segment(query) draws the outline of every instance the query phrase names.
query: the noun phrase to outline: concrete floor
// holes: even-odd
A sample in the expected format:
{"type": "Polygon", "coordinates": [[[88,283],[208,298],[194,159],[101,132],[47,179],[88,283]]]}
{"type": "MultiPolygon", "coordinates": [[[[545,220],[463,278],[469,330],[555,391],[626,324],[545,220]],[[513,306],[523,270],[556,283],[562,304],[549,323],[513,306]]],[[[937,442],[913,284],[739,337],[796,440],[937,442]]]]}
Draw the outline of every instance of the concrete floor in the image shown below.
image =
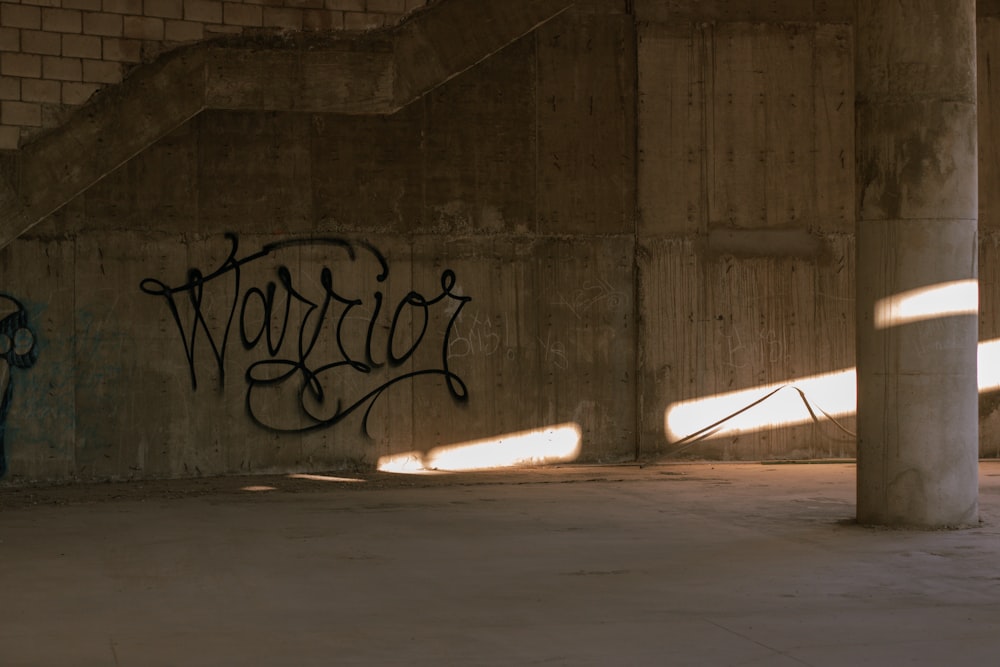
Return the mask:
{"type": "Polygon", "coordinates": [[[149,487],[142,501],[97,486],[72,498],[32,491],[30,502],[10,503],[27,492],[0,488],[0,599],[0,663],[6,667],[64,665],[532,665],[987,665],[1000,660],[1000,463],[981,464],[982,526],[948,533],[877,530],[853,526],[854,468],[850,465],[689,464],[604,468],[576,467],[516,473],[353,481],[299,480],[287,490],[281,478],[250,480],[274,491],[247,491],[235,487],[189,494],[168,485],[149,487]]]}

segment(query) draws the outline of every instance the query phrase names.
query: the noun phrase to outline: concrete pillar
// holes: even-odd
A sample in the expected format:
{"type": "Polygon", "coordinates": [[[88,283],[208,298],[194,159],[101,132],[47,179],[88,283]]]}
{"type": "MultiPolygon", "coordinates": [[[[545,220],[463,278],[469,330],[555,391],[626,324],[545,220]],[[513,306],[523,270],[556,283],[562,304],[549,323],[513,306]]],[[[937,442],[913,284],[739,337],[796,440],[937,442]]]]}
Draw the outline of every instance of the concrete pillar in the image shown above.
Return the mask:
{"type": "Polygon", "coordinates": [[[977,249],[976,0],[857,0],[856,47],[857,322],[858,432],[857,519],[865,524],[941,527],[972,524],[978,520],[977,249]]]}

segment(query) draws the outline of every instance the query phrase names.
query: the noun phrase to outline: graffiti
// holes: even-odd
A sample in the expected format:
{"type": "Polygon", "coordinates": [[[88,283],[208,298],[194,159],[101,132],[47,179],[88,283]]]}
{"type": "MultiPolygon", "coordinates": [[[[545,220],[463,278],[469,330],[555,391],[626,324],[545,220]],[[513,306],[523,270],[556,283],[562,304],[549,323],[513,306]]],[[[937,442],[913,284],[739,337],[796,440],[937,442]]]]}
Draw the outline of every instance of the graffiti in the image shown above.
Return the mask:
{"type": "Polygon", "coordinates": [[[544,340],[540,337],[537,338],[543,353],[543,359],[559,370],[566,370],[569,365],[565,345],[557,340],[553,340],[550,331],[544,340]]]}
{"type": "Polygon", "coordinates": [[[401,382],[427,376],[442,377],[449,393],[458,402],[467,399],[467,386],[448,366],[448,350],[455,323],[469,297],[457,293],[455,272],[443,269],[435,295],[429,297],[412,290],[387,309],[388,261],[373,245],[337,238],[294,239],[265,245],[255,253],[238,258],[238,238],[229,234],[230,252],[211,274],[191,269],[184,284],[172,286],[151,277],[140,282],[141,291],[164,300],[182,341],[193,390],[197,390],[199,368],[214,365],[220,388],[224,386],[230,339],[235,334],[246,352],[258,358],[245,366],[246,409],[255,424],[281,432],[302,432],[333,426],[364,407],[362,426],[367,434],[372,407],[387,390],[401,382]],[[288,266],[279,264],[265,285],[245,287],[242,283],[249,265],[295,250],[320,256],[317,262],[300,262],[316,268],[296,277],[288,266]],[[447,317],[439,352],[431,356],[433,363],[417,352],[427,347],[434,313],[447,317]],[[351,286],[373,281],[378,288],[369,292],[351,286]]]}
{"type": "Polygon", "coordinates": [[[453,331],[454,337],[450,340],[448,354],[449,358],[459,358],[472,355],[492,356],[502,351],[507,360],[515,360],[517,351],[510,345],[509,327],[506,319],[499,315],[493,318],[481,316],[478,312],[472,316],[471,322],[463,322],[461,318],[457,320],[453,331]]]}
{"type": "MultiPolygon", "coordinates": [[[[449,345],[448,358],[460,358],[472,356],[495,357],[502,355],[501,359],[511,362],[518,360],[520,354],[536,346],[543,362],[559,370],[566,370],[569,366],[569,359],[565,344],[554,338],[551,331],[547,333],[545,338],[536,336],[534,341],[528,340],[519,341],[510,335],[511,325],[509,319],[501,315],[490,317],[477,313],[456,319],[449,345]]],[[[512,326],[516,331],[517,323],[512,326]]]]}
{"type": "Polygon", "coordinates": [[[561,293],[557,294],[557,300],[551,304],[568,308],[577,319],[582,319],[587,312],[598,305],[606,304],[613,308],[619,307],[627,298],[624,293],[603,280],[598,280],[594,282],[585,282],[581,289],[575,290],[568,297],[561,293]]]}
{"type": "Polygon", "coordinates": [[[0,358],[4,363],[4,371],[2,377],[2,399],[0,399],[0,479],[7,473],[5,441],[6,422],[12,402],[13,394],[13,368],[26,369],[32,367],[38,358],[35,343],[35,335],[28,324],[27,313],[21,303],[9,295],[0,294],[0,358]]]}
{"type": "Polygon", "coordinates": [[[762,329],[758,331],[756,336],[750,337],[745,344],[738,327],[732,326],[732,335],[723,335],[726,340],[727,359],[724,363],[728,366],[736,368],[745,368],[752,365],[758,367],[770,364],[776,364],[786,360],[783,341],[779,339],[777,335],[773,329],[762,329]]]}

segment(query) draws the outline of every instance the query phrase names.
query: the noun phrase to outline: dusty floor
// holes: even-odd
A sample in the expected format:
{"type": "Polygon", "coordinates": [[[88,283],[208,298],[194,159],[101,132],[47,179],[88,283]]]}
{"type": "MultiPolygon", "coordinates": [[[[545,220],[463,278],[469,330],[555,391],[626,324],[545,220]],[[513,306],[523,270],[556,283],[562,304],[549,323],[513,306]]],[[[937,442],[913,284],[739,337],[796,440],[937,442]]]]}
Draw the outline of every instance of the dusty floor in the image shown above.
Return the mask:
{"type": "Polygon", "coordinates": [[[982,526],[957,532],[878,531],[853,525],[854,470],[852,465],[685,464],[638,467],[573,467],[516,473],[426,477],[344,476],[362,480],[258,478],[34,490],[0,489],[0,666],[69,665],[550,665],[987,665],[1000,660],[1000,463],[981,465],[982,526]]]}

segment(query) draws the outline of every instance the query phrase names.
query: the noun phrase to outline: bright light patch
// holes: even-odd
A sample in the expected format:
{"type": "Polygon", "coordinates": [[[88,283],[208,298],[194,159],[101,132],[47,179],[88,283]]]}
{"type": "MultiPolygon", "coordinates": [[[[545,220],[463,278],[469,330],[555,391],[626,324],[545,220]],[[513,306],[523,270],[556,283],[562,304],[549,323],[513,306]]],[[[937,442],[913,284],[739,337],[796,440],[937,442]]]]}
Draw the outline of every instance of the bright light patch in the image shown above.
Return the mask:
{"type": "Polygon", "coordinates": [[[676,441],[709,429],[717,422],[724,420],[710,436],[717,437],[768,428],[805,423],[813,420],[852,414],[856,408],[856,371],[852,368],[836,372],[793,379],[788,381],[709,397],[676,403],[670,406],[665,413],[666,430],[672,440],[676,441]],[[803,398],[803,394],[809,403],[809,408],[803,398]]]}
{"type": "MultiPolygon", "coordinates": [[[[807,377],[755,388],[672,404],[665,413],[666,429],[671,441],[688,440],[694,436],[717,437],[783,426],[787,426],[835,417],[853,415],[856,411],[856,372],[854,367],[837,372],[807,377]],[[813,409],[812,416],[806,406],[806,400],[813,409]]],[[[978,388],[980,392],[1000,390],[1000,338],[978,343],[978,388]]]]}
{"type": "Polygon", "coordinates": [[[291,479],[301,479],[305,480],[329,482],[346,483],[364,483],[364,479],[349,478],[328,476],[312,474],[289,474],[287,477],[291,479]]]}
{"type": "Polygon", "coordinates": [[[573,422],[545,428],[508,434],[498,437],[433,448],[425,455],[414,452],[379,458],[378,467],[379,471],[415,474],[424,474],[437,471],[468,471],[495,468],[550,464],[573,461],[579,456],[581,450],[582,434],[579,426],[573,422]]]}
{"type": "Polygon", "coordinates": [[[540,465],[572,461],[578,457],[581,449],[581,429],[575,424],[564,424],[547,428],[505,435],[496,438],[440,447],[430,450],[424,460],[424,466],[430,469],[457,471],[528,465],[540,465]]]}
{"type": "Polygon", "coordinates": [[[887,297],[876,302],[874,316],[876,329],[882,329],[914,322],[959,315],[978,314],[979,297],[977,280],[971,279],[937,284],[933,286],[911,290],[887,297]]]}
{"type": "Polygon", "coordinates": [[[278,490],[274,486],[257,485],[252,485],[250,486],[242,487],[241,490],[249,492],[266,492],[278,490]]]}
{"type": "Polygon", "coordinates": [[[978,346],[978,387],[980,392],[1000,390],[1000,338],[981,342],[978,346]]]}
{"type": "Polygon", "coordinates": [[[394,455],[379,457],[377,464],[377,471],[404,474],[442,474],[437,471],[425,468],[424,463],[424,455],[420,452],[414,451],[394,455]]]}

